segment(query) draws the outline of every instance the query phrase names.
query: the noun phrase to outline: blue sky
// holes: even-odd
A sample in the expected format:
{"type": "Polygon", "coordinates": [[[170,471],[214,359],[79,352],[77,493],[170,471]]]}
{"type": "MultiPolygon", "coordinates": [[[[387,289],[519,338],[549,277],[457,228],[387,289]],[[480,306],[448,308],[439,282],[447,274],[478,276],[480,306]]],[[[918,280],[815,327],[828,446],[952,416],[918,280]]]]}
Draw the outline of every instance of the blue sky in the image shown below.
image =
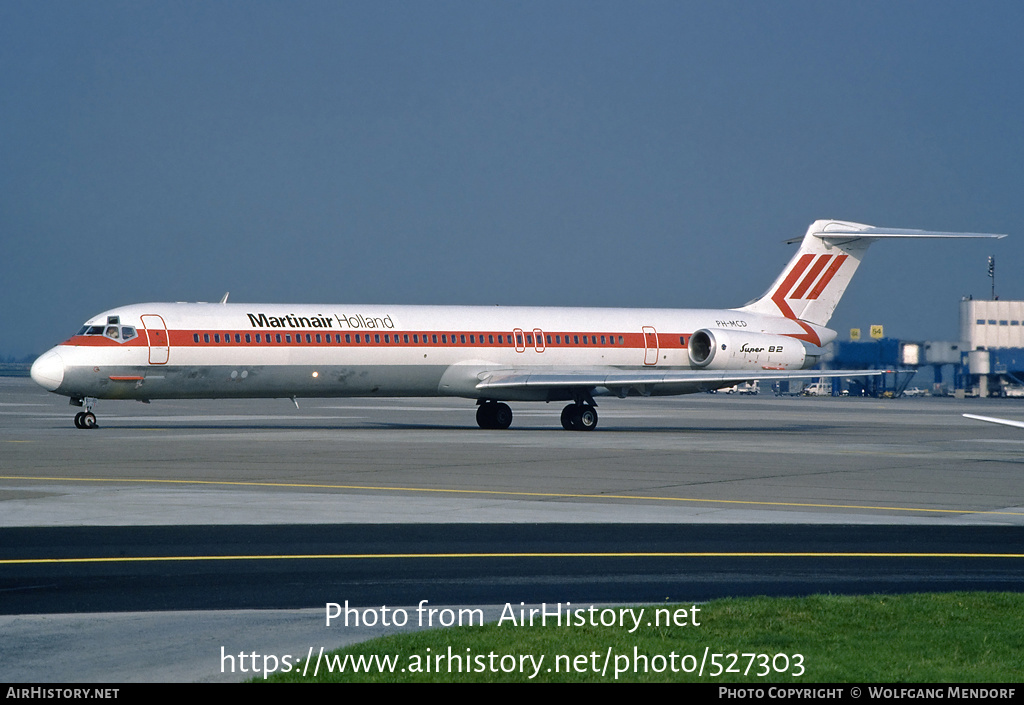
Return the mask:
{"type": "Polygon", "coordinates": [[[0,13],[0,355],[38,353],[69,336],[87,318],[110,307],[146,301],[215,300],[230,289],[232,301],[695,307],[735,307],[763,292],[793,252],[782,240],[801,235],[816,218],[837,218],[884,226],[1011,233],[999,243],[879,243],[873,247],[831,323],[838,331],[882,322],[890,335],[913,339],[954,339],[961,295],[988,296],[986,257],[996,255],[1000,298],[1023,298],[1024,233],[1017,232],[1024,184],[1024,4],[924,2],[31,2],[7,0],[0,13]]]}

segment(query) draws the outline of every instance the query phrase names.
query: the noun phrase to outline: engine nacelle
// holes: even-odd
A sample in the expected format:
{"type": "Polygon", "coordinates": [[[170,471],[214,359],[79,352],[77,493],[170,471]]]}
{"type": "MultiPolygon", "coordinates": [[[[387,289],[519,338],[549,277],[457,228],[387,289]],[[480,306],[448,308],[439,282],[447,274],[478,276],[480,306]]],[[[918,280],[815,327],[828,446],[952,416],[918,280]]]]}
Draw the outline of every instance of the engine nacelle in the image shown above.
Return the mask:
{"type": "Polygon", "coordinates": [[[745,331],[714,329],[701,329],[691,335],[688,346],[689,359],[694,366],[711,370],[738,369],[804,369],[813,366],[822,352],[817,348],[810,348],[800,341],[790,337],[745,331]]]}

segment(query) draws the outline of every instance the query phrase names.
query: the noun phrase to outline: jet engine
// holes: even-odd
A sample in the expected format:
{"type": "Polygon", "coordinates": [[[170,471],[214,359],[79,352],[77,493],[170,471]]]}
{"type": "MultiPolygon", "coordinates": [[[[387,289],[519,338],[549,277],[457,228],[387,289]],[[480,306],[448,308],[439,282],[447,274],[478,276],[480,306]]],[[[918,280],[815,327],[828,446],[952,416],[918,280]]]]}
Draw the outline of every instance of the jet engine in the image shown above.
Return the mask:
{"type": "Polygon", "coordinates": [[[690,338],[688,348],[689,359],[694,366],[710,370],[747,369],[805,369],[813,366],[824,351],[819,348],[806,345],[802,341],[785,336],[734,330],[702,329],[695,332],[690,338]]]}

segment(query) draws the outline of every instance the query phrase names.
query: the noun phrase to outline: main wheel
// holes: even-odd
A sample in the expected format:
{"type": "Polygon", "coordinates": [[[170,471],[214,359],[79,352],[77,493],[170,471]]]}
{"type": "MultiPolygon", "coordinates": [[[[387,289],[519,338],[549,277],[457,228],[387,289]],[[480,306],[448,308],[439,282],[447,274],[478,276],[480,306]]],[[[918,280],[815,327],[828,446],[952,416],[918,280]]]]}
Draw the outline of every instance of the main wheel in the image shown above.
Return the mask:
{"type": "Polygon", "coordinates": [[[483,402],[478,407],[476,417],[479,427],[485,429],[497,429],[501,430],[509,428],[512,422],[513,416],[511,408],[507,404],[492,402],[483,402]]]}
{"type": "Polygon", "coordinates": [[[477,406],[476,419],[479,427],[483,429],[489,429],[493,428],[494,420],[493,407],[496,406],[492,403],[483,403],[477,406]]]}
{"type": "Polygon", "coordinates": [[[513,414],[511,409],[507,404],[501,403],[493,404],[494,408],[491,413],[492,424],[492,428],[504,430],[510,427],[513,419],[513,414]]]}
{"type": "Polygon", "coordinates": [[[566,430],[575,430],[574,419],[577,407],[574,404],[570,404],[563,409],[561,413],[561,425],[566,430]]]}
{"type": "Polygon", "coordinates": [[[575,425],[576,430],[591,431],[597,427],[598,417],[595,407],[588,405],[582,405],[579,409],[575,417],[575,425]]]}

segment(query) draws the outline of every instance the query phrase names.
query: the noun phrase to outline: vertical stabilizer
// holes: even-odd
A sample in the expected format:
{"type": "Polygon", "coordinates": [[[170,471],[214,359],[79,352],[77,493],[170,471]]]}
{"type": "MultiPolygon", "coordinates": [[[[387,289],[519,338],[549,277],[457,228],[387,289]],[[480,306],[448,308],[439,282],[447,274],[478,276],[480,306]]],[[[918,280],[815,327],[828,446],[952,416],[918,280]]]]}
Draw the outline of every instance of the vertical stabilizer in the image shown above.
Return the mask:
{"type": "Polygon", "coordinates": [[[820,326],[827,324],[859,265],[869,245],[876,239],[895,238],[1001,238],[1006,236],[980,233],[957,233],[885,228],[835,220],[818,220],[811,225],[801,242],[799,250],[765,294],[739,309],[759,314],[780,316],[820,326]]]}

